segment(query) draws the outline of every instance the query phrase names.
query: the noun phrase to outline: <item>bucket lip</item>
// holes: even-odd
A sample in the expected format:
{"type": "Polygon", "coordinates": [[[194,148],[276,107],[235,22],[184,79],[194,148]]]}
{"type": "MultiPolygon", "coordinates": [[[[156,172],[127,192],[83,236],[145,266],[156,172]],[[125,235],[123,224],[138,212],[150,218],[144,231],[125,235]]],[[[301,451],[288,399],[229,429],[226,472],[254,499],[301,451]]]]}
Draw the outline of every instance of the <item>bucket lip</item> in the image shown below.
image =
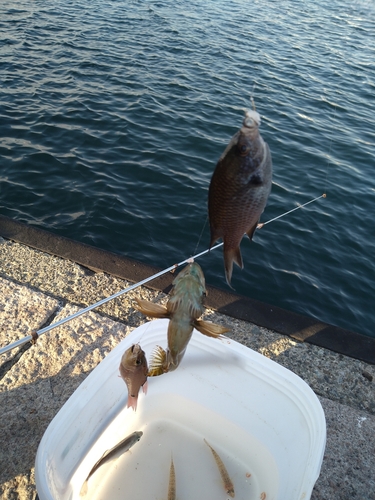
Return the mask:
{"type": "MultiPolygon", "coordinates": [[[[196,353],[203,358],[208,353],[215,357],[220,356],[225,352],[227,363],[224,367],[229,374],[236,361],[242,368],[244,376],[261,381],[263,389],[267,384],[272,389],[292,402],[291,407],[296,408],[305,419],[307,431],[309,435],[310,450],[306,455],[305,474],[302,491],[311,491],[319,475],[326,443],[326,423],[323,409],[315,393],[300,377],[284,367],[232,339],[225,337],[220,341],[216,339],[209,339],[195,330],[183,360],[176,371],[150,380],[154,385],[148,389],[148,395],[139,397],[148,398],[153,391],[163,391],[172,379],[177,387],[176,379],[183,379],[189,372],[189,352],[193,351],[196,360],[196,353]]],[[[101,390],[100,383],[105,384],[108,379],[118,386],[120,394],[118,400],[111,404],[113,408],[116,404],[123,408],[126,403],[126,394],[123,381],[117,376],[119,362],[124,350],[134,343],[140,342],[148,357],[156,342],[166,342],[167,318],[146,323],[136,329],[108,354],[106,358],[91,372],[64,405],[49,425],[40,443],[36,457],[35,474],[37,490],[41,500],[51,500],[55,497],[50,490],[47,478],[47,469],[54,466],[48,462],[49,448],[54,447],[55,436],[61,435],[61,431],[69,427],[69,421],[74,421],[73,412],[76,405],[82,408],[94,397],[95,388],[98,394],[101,390]]],[[[202,381],[210,377],[210,368],[204,370],[202,381]]],[[[198,374],[202,373],[202,365],[198,359],[196,366],[198,374]]],[[[241,381],[237,380],[234,385],[238,394],[241,381]]],[[[292,414],[289,422],[285,422],[285,429],[293,421],[292,414]]],[[[211,399],[210,409],[214,407],[211,399]]],[[[143,398],[139,404],[145,403],[143,398]]]]}

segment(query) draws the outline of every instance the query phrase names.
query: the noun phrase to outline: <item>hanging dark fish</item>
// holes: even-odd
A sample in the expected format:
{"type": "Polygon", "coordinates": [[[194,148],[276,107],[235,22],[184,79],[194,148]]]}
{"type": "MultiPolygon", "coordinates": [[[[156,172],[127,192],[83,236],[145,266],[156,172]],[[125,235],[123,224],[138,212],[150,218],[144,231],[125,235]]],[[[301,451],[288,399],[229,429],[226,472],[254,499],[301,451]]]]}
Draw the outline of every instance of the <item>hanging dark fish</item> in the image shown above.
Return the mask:
{"type": "Polygon", "coordinates": [[[173,281],[173,287],[166,307],[162,305],[136,298],[137,304],[135,308],[145,315],[157,318],[169,318],[168,333],[168,349],[164,350],[161,346],[156,346],[150,364],[149,376],[157,376],[177,368],[182,359],[195,328],[204,335],[215,338],[229,330],[228,328],[211,322],[198,319],[204,312],[203,298],[206,293],[204,273],[198,263],[193,262],[187,265],[176,277],[173,281]]]}
{"type": "Polygon", "coordinates": [[[224,244],[224,261],[226,280],[230,286],[233,267],[233,262],[243,269],[243,263],[240,248],[240,243],[245,233],[252,239],[260,217],[265,208],[272,184],[272,162],[270,149],[259,133],[260,117],[256,111],[246,110],[242,127],[233,137],[218,162],[210,182],[208,201],[208,206],[211,236],[210,249],[218,239],[222,237],[224,244]]]}
{"type": "Polygon", "coordinates": [[[132,407],[135,411],[137,407],[138,394],[141,387],[143,387],[143,392],[147,393],[147,379],[148,369],[147,360],[144,352],[141,348],[139,344],[134,344],[126,350],[122,356],[119,368],[120,373],[127,386],[128,392],[128,401],[127,406],[132,407]]]}

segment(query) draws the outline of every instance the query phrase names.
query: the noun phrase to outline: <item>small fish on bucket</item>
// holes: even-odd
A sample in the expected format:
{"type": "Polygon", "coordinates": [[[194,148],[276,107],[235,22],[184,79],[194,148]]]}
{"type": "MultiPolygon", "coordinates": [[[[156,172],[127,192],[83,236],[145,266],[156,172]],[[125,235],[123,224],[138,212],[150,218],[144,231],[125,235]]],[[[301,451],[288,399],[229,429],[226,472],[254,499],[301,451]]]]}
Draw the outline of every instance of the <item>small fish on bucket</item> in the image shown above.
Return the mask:
{"type": "Polygon", "coordinates": [[[95,463],[83,484],[80,492],[80,496],[86,495],[88,486],[88,480],[100,466],[114,458],[117,454],[121,454],[126,452],[135,444],[142,438],[143,432],[141,431],[136,431],[131,434],[125,438],[119,443],[112,448],[104,452],[101,458],[95,463]]]}
{"type": "Polygon", "coordinates": [[[136,309],[147,316],[158,318],[169,318],[168,333],[168,350],[156,345],[150,365],[149,376],[157,376],[176,369],[180,364],[192,335],[194,328],[206,336],[216,338],[229,330],[228,328],[211,322],[197,319],[204,313],[203,298],[206,293],[204,273],[197,263],[191,262],[176,276],[172,283],[173,287],[166,307],[161,305],[136,298],[137,304],[136,309]]]}
{"type": "Polygon", "coordinates": [[[143,388],[143,392],[147,393],[147,381],[148,369],[147,360],[144,352],[141,348],[139,344],[134,344],[126,350],[121,359],[119,368],[120,374],[127,386],[128,392],[128,401],[127,406],[132,407],[135,411],[137,408],[138,394],[141,387],[143,388]]]}
{"type": "Polygon", "coordinates": [[[223,462],[218,454],[210,444],[204,438],[204,441],[209,448],[210,448],[213,455],[216,463],[218,467],[225,491],[231,498],[235,497],[234,487],[232,482],[226,469],[223,462]]]}
{"type": "Polygon", "coordinates": [[[243,269],[243,263],[240,248],[241,239],[246,234],[251,240],[257,227],[259,219],[266,205],[272,184],[272,161],[269,147],[259,133],[260,115],[254,110],[246,110],[242,128],[234,135],[218,161],[209,186],[208,205],[211,238],[209,247],[211,248],[220,237],[224,243],[223,249],[225,273],[227,282],[230,287],[234,262],[243,269]]]}

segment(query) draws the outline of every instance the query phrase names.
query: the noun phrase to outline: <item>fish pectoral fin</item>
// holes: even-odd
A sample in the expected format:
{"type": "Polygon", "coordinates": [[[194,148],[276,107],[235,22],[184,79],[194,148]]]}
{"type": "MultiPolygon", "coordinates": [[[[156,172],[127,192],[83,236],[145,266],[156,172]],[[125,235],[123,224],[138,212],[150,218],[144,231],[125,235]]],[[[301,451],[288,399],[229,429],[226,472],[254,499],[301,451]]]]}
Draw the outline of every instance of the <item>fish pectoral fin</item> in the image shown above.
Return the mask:
{"type": "Polygon", "coordinates": [[[249,229],[246,233],[250,240],[252,240],[254,233],[257,228],[258,224],[259,221],[257,221],[252,228],[249,229]]]}
{"type": "Polygon", "coordinates": [[[166,366],[167,357],[167,353],[161,346],[156,346],[152,353],[149,365],[149,369],[148,374],[149,377],[158,376],[162,374],[167,372],[168,370],[166,366]]]}
{"type": "Polygon", "coordinates": [[[147,316],[158,318],[168,318],[169,314],[166,307],[143,299],[136,298],[137,305],[133,305],[138,311],[147,316]]]}
{"type": "Polygon", "coordinates": [[[144,394],[147,394],[148,384],[147,379],[146,382],[143,384],[142,389],[144,394]]]}
{"type": "Polygon", "coordinates": [[[193,324],[196,329],[201,333],[209,337],[216,338],[225,333],[230,331],[230,329],[229,328],[222,325],[219,325],[209,321],[199,320],[195,320],[193,324]]]}

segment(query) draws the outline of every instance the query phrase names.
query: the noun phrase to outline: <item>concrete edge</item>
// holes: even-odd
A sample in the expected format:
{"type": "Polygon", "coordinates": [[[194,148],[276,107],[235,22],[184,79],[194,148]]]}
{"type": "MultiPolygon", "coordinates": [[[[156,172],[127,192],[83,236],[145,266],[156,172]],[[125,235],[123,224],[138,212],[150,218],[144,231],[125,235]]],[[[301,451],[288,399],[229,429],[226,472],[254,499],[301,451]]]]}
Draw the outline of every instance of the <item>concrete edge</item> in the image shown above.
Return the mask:
{"type": "MultiPolygon", "coordinates": [[[[207,286],[208,294],[205,304],[218,312],[238,319],[247,321],[257,325],[291,337],[296,340],[310,343],[359,360],[375,365],[375,338],[324,323],[314,318],[305,316],[240,295],[211,286],[207,286]]],[[[0,236],[58,257],[70,260],[97,272],[103,272],[132,282],[137,283],[159,272],[161,269],[147,265],[132,259],[57,235],[45,230],[30,226],[7,217],[0,215],[0,236]]],[[[148,287],[165,292],[169,291],[172,275],[168,273],[147,283],[148,287]]]]}

